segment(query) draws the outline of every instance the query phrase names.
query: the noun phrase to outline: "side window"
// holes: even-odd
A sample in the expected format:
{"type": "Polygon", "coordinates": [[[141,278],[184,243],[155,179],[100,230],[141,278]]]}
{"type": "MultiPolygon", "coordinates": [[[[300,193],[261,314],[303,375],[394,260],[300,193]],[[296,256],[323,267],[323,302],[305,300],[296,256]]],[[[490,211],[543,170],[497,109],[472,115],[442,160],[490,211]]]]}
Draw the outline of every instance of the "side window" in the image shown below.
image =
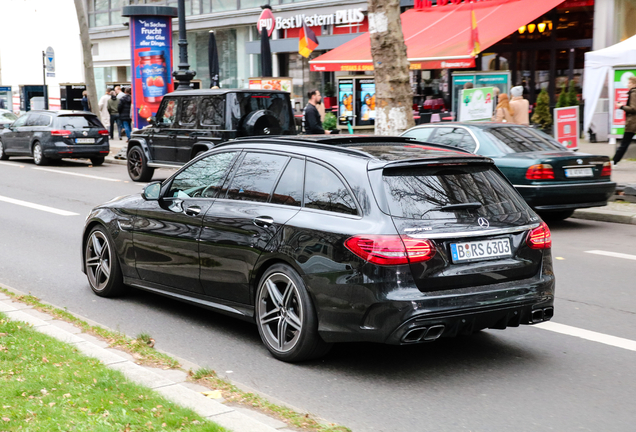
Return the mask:
{"type": "Polygon", "coordinates": [[[431,138],[432,134],[435,129],[434,127],[426,127],[420,128],[413,129],[404,134],[405,138],[406,137],[412,138],[419,141],[431,142],[428,140],[431,138]]]}
{"type": "Polygon", "coordinates": [[[460,128],[444,127],[438,128],[434,138],[434,142],[440,144],[456,147],[463,148],[461,144],[463,140],[468,133],[464,130],[460,128]]]}
{"type": "Polygon", "coordinates": [[[228,199],[241,200],[259,202],[267,202],[278,178],[280,173],[289,159],[287,156],[261,153],[247,153],[236,172],[228,189],[227,196],[228,199]]]}
{"type": "Polygon", "coordinates": [[[472,136],[471,137],[470,133],[466,133],[459,146],[460,148],[470,152],[473,154],[476,148],[476,143],[472,136]]]}
{"type": "Polygon", "coordinates": [[[305,182],[305,207],[340,213],[355,215],[357,211],[354,201],[348,190],[336,174],[323,166],[312,162],[307,163],[305,182]]]}
{"type": "Polygon", "coordinates": [[[231,166],[237,152],[225,152],[211,155],[198,161],[187,168],[176,176],[173,181],[168,194],[169,197],[183,198],[196,197],[206,197],[210,198],[214,197],[222,185],[228,170],[231,166]]]}
{"type": "Polygon", "coordinates": [[[20,127],[25,126],[27,119],[28,115],[24,115],[20,117],[13,123],[12,127],[20,127]]]}
{"type": "Polygon", "coordinates": [[[36,127],[37,126],[43,126],[45,127],[50,125],[51,121],[51,117],[47,115],[40,115],[37,121],[36,127]]]}
{"type": "Polygon", "coordinates": [[[277,185],[271,200],[272,203],[281,204],[298,207],[302,205],[303,183],[305,164],[304,160],[292,158],[286,168],[277,185]]]}
{"type": "Polygon", "coordinates": [[[180,127],[195,127],[197,119],[198,98],[183,98],[181,101],[181,108],[179,114],[179,119],[178,123],[180,127]]]}
{"type": "Polygon", "coordinates": [[[28,118],[25,126],[37,126],[38,120],[40,116],[37,114],[30,113],[32,114],[28,114],[28,118]]]}
{"type": "Polygon", "coordinates": [[[225,123],[225,98],[222,96],[214,96],[212,97],[207,97],[202,100],[200,109],[201,113],[201,118],[200,123],[202,127],[218,126],[222,127],[225,123]]]}
{"type": "Polygon", "coordinates": [[[162,126],[167,127],[171,127],[176,119],[177,105],[177,99],[164,99],[165,102],[162,105],[157,115],[157,122],[162,126]]]}

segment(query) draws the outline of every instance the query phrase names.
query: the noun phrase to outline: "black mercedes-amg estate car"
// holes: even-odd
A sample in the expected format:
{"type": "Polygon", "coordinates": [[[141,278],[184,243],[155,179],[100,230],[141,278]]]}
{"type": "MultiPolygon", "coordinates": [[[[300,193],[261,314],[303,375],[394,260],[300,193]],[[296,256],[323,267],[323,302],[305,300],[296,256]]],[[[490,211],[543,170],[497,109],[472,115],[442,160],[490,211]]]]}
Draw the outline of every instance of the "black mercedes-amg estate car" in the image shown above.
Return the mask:
{"type": "Polygon", "coordinates": [[[366,341],[394,344],[414,344],[491,328],[501,329],[545,321],[552,318],[555,282],[552,266],[550,231],[493,164],[493,160],[440,145],[420,145],[406,138],[363,136],[248,138],[224,143],[197,157],[167,180],[149,184],[142,194],[119,198],[96,207],[87,218],[82,245],[82,267],[95,294],[106,297],[118,295],[129,285],[255,322],[265,345],[277,359],[296,362],[324,355],[333,342],[366,341]]]}

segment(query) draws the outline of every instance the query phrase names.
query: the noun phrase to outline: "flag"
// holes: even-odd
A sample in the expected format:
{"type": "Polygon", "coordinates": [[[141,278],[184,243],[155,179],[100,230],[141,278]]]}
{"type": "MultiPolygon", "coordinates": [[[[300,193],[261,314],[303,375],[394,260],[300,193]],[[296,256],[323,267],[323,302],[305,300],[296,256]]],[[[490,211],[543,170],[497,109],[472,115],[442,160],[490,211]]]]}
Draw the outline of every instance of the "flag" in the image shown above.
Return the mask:
{"type": "Polygon", "coordinates": [[[306,58],[318,47],[319,43],[317,38],[315,34],[309,27],[304,20],[303,16],[303,25],[300,30],[299,37],[299,54],[306,58]]]}
{"type": "Polygon", "coordinates": [[[469,48],[472,56],[477,56],[481,52],[480,48],[479,37],[478,32],[477,21],[474,10],[471,10],[471,36],[469,48]]]}

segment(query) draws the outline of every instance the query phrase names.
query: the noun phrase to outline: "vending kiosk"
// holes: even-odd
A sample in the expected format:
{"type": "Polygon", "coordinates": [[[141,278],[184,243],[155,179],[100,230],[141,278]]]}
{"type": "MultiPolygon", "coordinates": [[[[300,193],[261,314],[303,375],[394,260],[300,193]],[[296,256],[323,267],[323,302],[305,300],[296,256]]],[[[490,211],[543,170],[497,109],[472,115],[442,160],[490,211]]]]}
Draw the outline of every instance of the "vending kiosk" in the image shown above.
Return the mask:
{"type": "Polygon", "coordinates": [[[338,127],[345,130],[350,127],[354,129],[373,129],[375,124],[375,110],[376,102],[375,81],[373,76],[354,76],[338,77],[337,91],[338,105],[338,127]]]}

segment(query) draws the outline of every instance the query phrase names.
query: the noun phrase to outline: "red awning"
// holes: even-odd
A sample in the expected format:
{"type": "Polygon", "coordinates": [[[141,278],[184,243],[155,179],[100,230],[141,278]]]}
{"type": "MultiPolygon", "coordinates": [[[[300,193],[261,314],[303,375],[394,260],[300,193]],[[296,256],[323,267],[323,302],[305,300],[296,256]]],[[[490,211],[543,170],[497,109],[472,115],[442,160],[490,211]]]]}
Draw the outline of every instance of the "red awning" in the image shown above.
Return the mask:
{"type": "MultiPolygon", "coordinates": [[[[449,4],[445,6],[436,6],[420,11],[413,9],[401,14],[402,27],[411,69],[471,68],[476,64],[469,45],[471,36],[471,10],[474,10],[477,19],[480,46],[483,51],[560,4],[564,0],[485,0],[475,3],[449,4]]],[[[311,71],[362,71],[373,70],[369,32],[358,37],[310,61],[311,71]]]]}

